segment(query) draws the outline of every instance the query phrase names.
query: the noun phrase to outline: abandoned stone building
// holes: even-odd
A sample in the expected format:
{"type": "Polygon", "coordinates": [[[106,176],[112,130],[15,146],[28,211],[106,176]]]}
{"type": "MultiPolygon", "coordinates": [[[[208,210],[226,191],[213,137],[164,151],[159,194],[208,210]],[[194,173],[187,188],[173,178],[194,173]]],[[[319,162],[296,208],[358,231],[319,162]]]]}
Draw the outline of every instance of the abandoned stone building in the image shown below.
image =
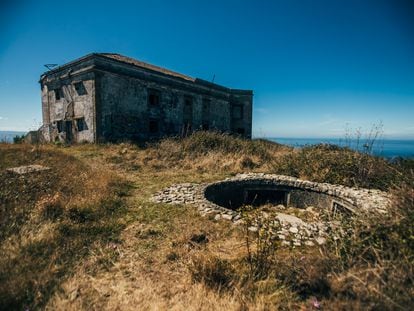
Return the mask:
{"type": "Polygon", "coordinates": [[[83,142],[93,142],[126,140],[141,141],[160,138],[166,136],[184,136],[196,130],[214,130],[241,135],[250,138],[252,127],[252,91],[231,89],[200,79],[191,77],[117,54],[103,53],[93,53],[58,67],[43,74],[40,79],[42,94],[42,104],[43,124],[40,133],[46,141],[83,142]]]}

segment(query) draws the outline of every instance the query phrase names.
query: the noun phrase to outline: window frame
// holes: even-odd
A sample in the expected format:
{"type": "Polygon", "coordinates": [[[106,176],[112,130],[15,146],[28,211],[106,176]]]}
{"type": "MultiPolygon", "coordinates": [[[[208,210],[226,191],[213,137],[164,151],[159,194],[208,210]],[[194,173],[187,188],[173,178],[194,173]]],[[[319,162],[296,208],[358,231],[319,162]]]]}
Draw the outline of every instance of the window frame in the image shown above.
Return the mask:
{"type": "Polygon", "coordinates": [[[64,98],[64,94],[63,91],[61,87],[57,88],[56,88],[52,91],[54,91],[55,101],[59,101],[63,99],[61,98],[64,98]]]}
{"type": "Polygon", "coordinates": [[[56,123],[56,125],[58,133],[63,133],[64,131],[64,121],[62,120],[57,120],[56,123]]]}
{"type": "Polygon", "coordinates": [[[74,82],[73,85],[78,96],[82,96],[87,95],[87,91],[83,81],[76,81],[78,82],[74,82]],[[81,85],[81,87],[77,87],[79,86],[81,85]]]}
{"type": "Polygon", "coordinates": [[[147,103],[148,107],[156,107],[160,106],[161,100],[161,93],[159,90],[155,89],[148,89],[147,92],[147,103]],[[155,100],[152,100],[153,99],[155,100]]]}
{"type": "Polygon", "coordinates": [[[81,118],[76,118],[75,120],[76,124],[76,128],[78,132],[82,132],[87,130],[87,125],[84,117],[79,117],[81,118]],[[81,126],[78,125],[82,124],[81,125],[81,126]]]}

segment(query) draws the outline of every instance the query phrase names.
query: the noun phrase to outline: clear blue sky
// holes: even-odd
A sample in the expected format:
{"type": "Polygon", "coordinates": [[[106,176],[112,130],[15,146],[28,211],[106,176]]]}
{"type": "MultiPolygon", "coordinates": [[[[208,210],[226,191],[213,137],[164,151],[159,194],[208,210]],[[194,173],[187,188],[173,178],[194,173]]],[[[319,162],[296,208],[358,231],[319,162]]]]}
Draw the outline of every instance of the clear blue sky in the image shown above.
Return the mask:
{"type": "Polygon", "coordinates": [[[49,1],[0,0],[0,130],[26,130],[41,122],[40,88],[38,82],[40,74],[45,71],[44,64],[51,63],[62,64],[91,52],[116,52],[193,76],[209,80],[215,75],[215,82],[232,88],[254,89],[254,132],[255,136],[300,137],[329,137],[344,136],[345,127],[368,129],[373,123],[383,122],[386,136],[390,138],[414,138],[414,0],[331,0],[215,1],[160,0],[132,1],[49,1]]]}

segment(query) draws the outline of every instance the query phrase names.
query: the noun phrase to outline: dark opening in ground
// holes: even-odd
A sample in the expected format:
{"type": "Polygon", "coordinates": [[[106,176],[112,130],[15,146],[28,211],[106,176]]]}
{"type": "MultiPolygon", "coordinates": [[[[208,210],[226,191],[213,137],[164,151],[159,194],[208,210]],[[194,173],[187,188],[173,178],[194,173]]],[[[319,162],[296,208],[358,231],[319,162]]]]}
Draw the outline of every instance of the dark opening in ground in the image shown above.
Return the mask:
{"type": "Polygon", "coordinates": [[[245,197],[244,204],[254,206],[261,206],[267,204],[272,204],[276,205],[280,204],[287,205],[287,192],[278,190],[260,189],[245,189],[245,197]]]}
{"type": "Polygon", "coordinates": [[[264,185],[254,181],[250,183],[242,183],[232,182],[215,184],[206,188],[205,195],[208,200],[218,205],[226,208],[235,210],[245,205],[249,205],[257,207],[267,204],[277,205],[282,204],[286,206],[289,204],[289,198],[290,188],[278,187],[276,186],[264,185]]]}
{"type": "Polygon", "coordinates": [[[226,181],[220,182],[207,186],[204,193],[206,199],[222,207],[229,209],[236,210],[246,205],[257,207],[269,204],[272,205],[283,205],[286,207],[306,208],[310,206],[318,208],[330,210],[334,215],[338,213],[347,215],[353,213],[353,208],[350,203],[345,202],[340,198],[332,196],[328,194],[301,188],[278,184],[275,182],[260,180],[226,181]]]}

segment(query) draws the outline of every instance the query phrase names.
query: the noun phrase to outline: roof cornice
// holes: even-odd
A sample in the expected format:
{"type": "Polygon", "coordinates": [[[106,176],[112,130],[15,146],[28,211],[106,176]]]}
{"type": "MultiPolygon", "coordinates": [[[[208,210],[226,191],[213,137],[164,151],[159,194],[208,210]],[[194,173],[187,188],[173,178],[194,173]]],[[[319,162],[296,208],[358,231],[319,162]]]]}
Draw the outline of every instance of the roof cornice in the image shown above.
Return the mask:
{"type": "MultiPolygon", "coordinates": [[[[41,83],[47,76],[54,75],[69,68],[77,65],[83,62],[89,61],[90,59],[97,58],[113,63],[121,64],[126,67],[139,69],[159,76],[192,84],[213,89],[220,91],[229,92],[236,94],[247,95],[251,95],[254,93],[250,90],[241,90],[228,88],[202,79],[189,77],[182,74],[176,73],[170,70],[157,66],[149,64],[136,60],[138,64],[139,63],[144,64],[144,65],[135,64],[111,57],[106,55],[118,55],[123,58],[122,55],[113,53],[98,53],[94,52],[86,55],[43,73],[40,78],[41,83]]],[[[125,58],[131,60],[135,60],[128,57],[124,57],[125,58]]]]}

